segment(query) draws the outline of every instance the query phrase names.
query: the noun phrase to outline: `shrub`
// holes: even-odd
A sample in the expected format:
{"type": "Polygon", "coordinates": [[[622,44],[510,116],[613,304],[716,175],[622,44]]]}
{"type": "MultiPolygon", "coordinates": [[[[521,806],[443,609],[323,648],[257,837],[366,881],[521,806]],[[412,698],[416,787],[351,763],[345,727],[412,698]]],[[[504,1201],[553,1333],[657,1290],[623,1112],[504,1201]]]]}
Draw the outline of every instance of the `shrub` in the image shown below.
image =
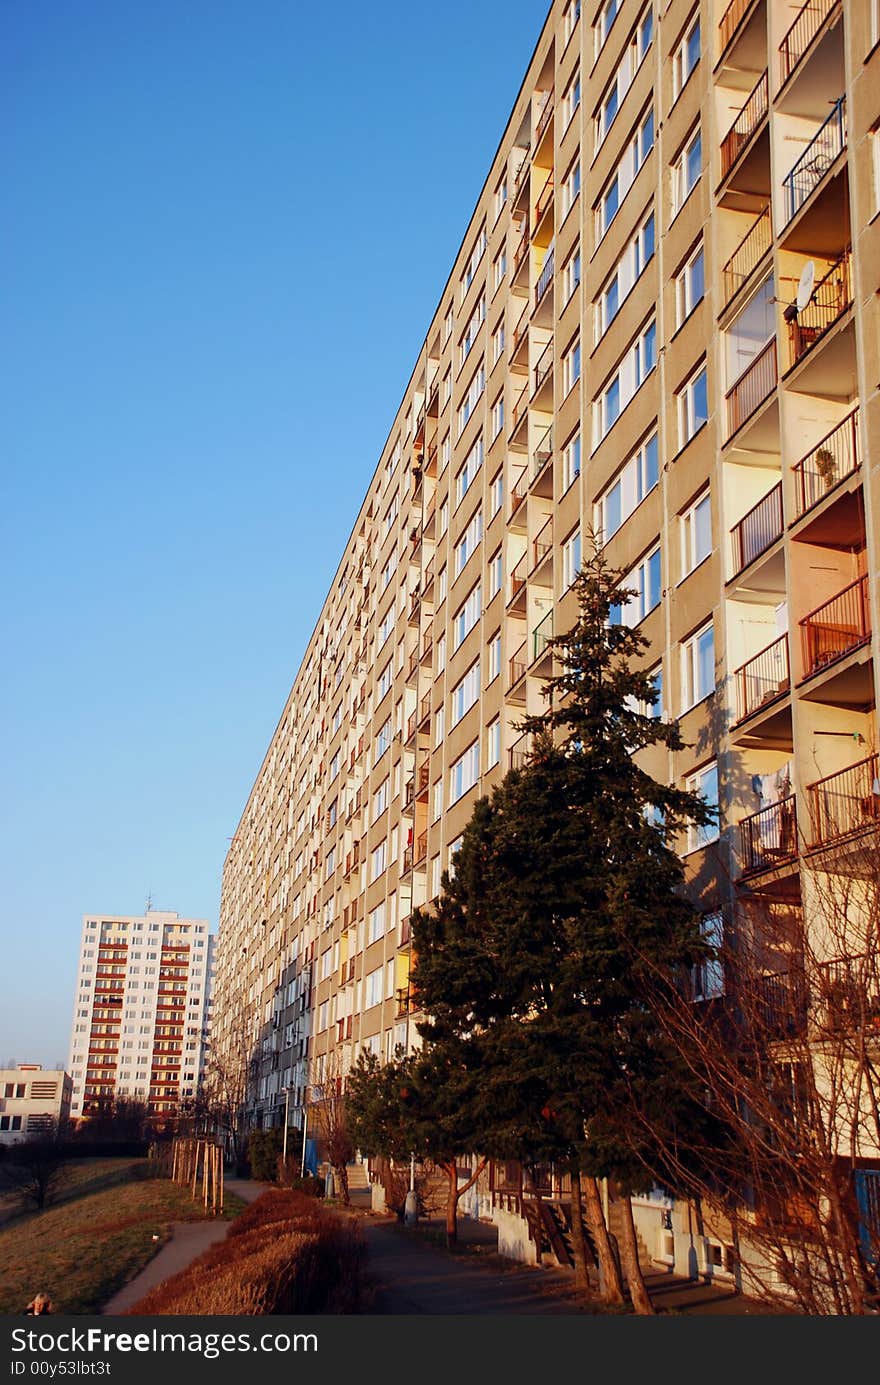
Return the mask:
{"type": "Polygon", "coordinates": [[[247,1155],[251,1168],[252,1177],[259,1181],[273,1181],[277,1171],[277,1161],[283,1145],[283,1131],[279,1128],[255,1131],[249,1136],[247,1155]]]}
{"type": "Polygon", "coordinates": [[[324,1197],[324,1181],[316,1176],[309,1174],[303,1176],[300,1171],[299,1161],[288,1156],[286,1162],[282,1156],[278,1156],[276,1181],[283,1188],[303,1192],[315,1197],[324,1197]]]}

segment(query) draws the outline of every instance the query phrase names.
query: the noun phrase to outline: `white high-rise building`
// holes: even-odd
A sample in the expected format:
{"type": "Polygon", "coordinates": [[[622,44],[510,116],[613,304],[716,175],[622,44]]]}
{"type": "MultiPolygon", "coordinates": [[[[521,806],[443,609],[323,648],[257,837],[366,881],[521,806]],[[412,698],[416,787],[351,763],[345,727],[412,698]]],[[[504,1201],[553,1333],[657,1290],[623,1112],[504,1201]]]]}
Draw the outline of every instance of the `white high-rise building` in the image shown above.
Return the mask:
{"type": "Polygon", "coordinates": [[[145,1101],[151,1114],[172,1114],[181,1102],[195,1096],[207,1053],[213,967],[214,940],[206,920],[183,919],[173,912],[148,911],[144,916],[86,914],[83,919],[69,1064],[73,1085],[71,1117],[85,1118],[106,1098],[123,1097],[145,1101]]]}

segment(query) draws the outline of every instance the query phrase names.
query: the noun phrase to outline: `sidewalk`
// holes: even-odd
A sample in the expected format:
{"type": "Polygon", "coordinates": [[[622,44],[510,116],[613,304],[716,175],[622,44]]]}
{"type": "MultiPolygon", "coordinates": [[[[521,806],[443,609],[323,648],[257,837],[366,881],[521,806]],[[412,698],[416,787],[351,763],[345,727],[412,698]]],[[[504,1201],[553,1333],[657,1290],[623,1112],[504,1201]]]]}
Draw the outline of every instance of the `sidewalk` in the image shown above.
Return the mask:
{"type": "MultiPolygon", "coordinates": [[[[213,1245],[225,1238],[233,1222],[221,1219],[205,1221],[175,1223],[172,1227],[172,1236],[140,1273],[113,1296],[102,1309],[103,1315],[117,1315],[125,1312],[157,1285],[181,1271],[213,1245]]],[[[252,1202],[266,1189],[264,1184],[242,1179],[226,1179],[224,1188],[248,1203],[252,1202]]]]}

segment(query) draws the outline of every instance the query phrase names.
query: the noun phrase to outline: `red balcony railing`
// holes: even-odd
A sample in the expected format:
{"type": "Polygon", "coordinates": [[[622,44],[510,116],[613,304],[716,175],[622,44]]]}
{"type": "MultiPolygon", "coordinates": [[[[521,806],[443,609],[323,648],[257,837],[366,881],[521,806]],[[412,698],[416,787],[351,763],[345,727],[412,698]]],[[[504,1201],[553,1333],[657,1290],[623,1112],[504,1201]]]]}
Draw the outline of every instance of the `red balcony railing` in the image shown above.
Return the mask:
{"type": "Polygon", "coordinates": [[[527,663],[527,641],[524,641],[509,661],[509,687],[513,687],[525,674],[527,663]]]}
{"type": "Polygon", "coordinates": [[[728,175],[748,142],[768,112],[768,74],[766,69],[760,77],[721,143],[721,173],[722,179],[728,175]]]}
{"type": "Polygon", "coordinates": [[[813,835],[812,846],[821,846],[851,835],[880,821],[880,780],[878,776],[878,755],[874,754],[865,759],[807,786],[813,835]]]}
{"type": "Polygon", "coordinates": [[[790,673],[787,635],[783,635],[735,670],[734,677],[736,686],[738,721],[743,720],[762,707],[775,701],[790,689],[790,673]]]}
{"type": "Polygon", "coordinates": [[[771,213],[768,205],[755,219],[722,270],[724,293],[724,304],[729,303],[741,287],[749,278],[769,250],[772,242],[771,213]]]}
{"type": "Polygon", "coordinates": [[[848,248],[827,271],[820,281],[815,285],[810,301],[803,310],[786,309],[793,363],[798,361],[834,324],[852,304],[851,252],[848,248]]]}
{"type": "Polygon", "coordinates": [[[719,52],[723,53],[749,7],[751,0],[731,0],[719,23],[719,52]]]}
{"type": "Polygon", "coordinates": [[[803,6],[785,35],[779,47],[781,70],[781,81],[784,82],[798,64],[824,21],[834,8],[839,4],[839,0],[807,0],[803,6]]]}
{"type": "Polygon", "coordinates": [[[797,513],[798,517],[810,509],[841,480],[858,469],[860,464],[860,453],[858,427],[859,412],[857,407],[847,416],[793,467],[796,481],[797,513]]]}
{"type": "Polygon", "coordinates": [[[515,601],[525,587],[527,575],[527,563],[525,555],[522,556],[514,567],[511,573],[510,584],[510,602],[515,601]]]}
{"type": "Polygon", "coordinates": [[[532,547],[532,571],[536,570],[544,561],[552,550],[553,542],[553,518],[550,516],[534,540],[532,547]]]}
{"type": "Polygon", "coordinates": [[[744,875],[774,868],[796,859],[798,854],[796,804],[795,795],[791,795],[757,812],[739,822],[741,855],[744,875]]]}
{"type": "Polygon", "coordinates": [[[765,401],[776,387],[778,375],[777,368],[776,341],[774,336],[749,364],[727,393],[728,436],[732,436],[737,430],[765,401]]]}
{"type": "Polygon", "coordinates": [[[528,494],[528,475],[527,468],[523,467],[517,472],[512,481],[511,494],[511,506],[510,515],[512,516],[523,502],[528,494]]]}
{"type": "Polygon", "coordinates": [[[783,527],[782,483],[781,481],[752,508],[734,527],[731,532],[733,554],[734,574],[738,573],[768,548],[782,535],[783,527]]]}
{"type": "Polygon", "coordinates": [[[802,642],[804,677],[809,677],[824,667],[870,641],[872,631],[867,576],[863,575],[800,621],[802,642]]]}

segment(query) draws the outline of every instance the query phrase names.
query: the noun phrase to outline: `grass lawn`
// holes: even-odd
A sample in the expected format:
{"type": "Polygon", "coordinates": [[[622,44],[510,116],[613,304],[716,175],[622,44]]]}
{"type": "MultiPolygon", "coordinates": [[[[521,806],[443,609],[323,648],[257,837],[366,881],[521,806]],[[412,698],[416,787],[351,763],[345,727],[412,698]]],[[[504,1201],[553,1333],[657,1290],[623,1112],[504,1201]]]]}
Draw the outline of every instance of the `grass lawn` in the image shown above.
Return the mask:
{"type": "MultiPolygon", "coordinates": [[[[168,1181],[136,1178],[145,1161],[91,1160],[71,1169],[72,1177],[55,1205],[41,1212],[26,1214],[0,1229],[0,1314],[20,1314],[35,1292],[49,1292],[57,1313],[94,1313],[147,1263],[169,1236],[171,1222],[201,1220],[202,1210],[186,1190],[168,1181]]],[[[232,1195],[227,1195],[225,1218],[235,1217],[245,1204],[232,1195]]]]}

